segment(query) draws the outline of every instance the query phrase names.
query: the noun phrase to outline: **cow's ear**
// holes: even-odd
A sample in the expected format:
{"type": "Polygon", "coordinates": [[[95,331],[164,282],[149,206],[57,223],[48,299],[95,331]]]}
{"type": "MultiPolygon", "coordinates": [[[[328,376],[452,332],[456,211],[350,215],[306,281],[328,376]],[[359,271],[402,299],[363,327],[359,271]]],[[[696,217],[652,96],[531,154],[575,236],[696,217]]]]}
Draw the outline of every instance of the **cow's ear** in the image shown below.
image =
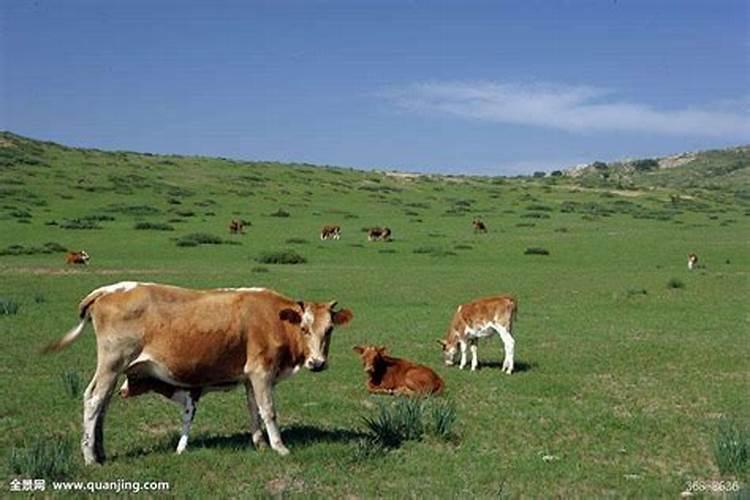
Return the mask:
{"type": "Polygon", "coordinates": [[[350,322],[353,317],[353,313],[348,309],[345,309],[332,313],[332,322],[336,325],[341,326],[346,324],[350,322]]]}
{"type": "Polygon", "coordinates": [[[333,311],[335,308],[338,302],[334,300],[334,301],[329,302],[327,305],[329,309],[329,310],[333,311]]]}
{"type": "Polygon", "coordinates": [[[387,347],[385,346],[380,346],[376,348],[376,349],[379,354],[383,355],[386,353],[387,349],[387,347]]]}
{"type": "Polygon", "coordinates": [[[292,309],[287,308],[282,310],[279,314],[279,318],[284,321],[288,321],[289,323],[296,324],[300,324],[302,320],[300,314],[292,309]]]}
{"type": "Polygon", "coordinates": [[[298,301],[297,303],[303,312],[305,311],[305,305],[303,301],[298,301]]]}
{"type": "Polygon", "coordinates": [[[364,351],[364,347],[360,346],[355,346],[351,349],[355,352],[361,355],[364,351]]]}
{"type": "Polygon", "coordinates": [[[447,344],[447,342],[446,341],[442,339],[438,339],[437,342],[444,348],[447,344]]]}

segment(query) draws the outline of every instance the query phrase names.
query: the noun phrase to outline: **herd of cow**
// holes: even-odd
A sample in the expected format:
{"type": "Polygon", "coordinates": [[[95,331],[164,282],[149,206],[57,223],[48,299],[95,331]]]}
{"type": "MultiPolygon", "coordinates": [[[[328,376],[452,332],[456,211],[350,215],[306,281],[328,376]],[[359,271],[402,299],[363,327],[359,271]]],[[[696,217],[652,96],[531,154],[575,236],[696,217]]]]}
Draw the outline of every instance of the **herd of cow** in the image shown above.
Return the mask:
{"type": "MultiPolygon", "coordinates": [[[[125,399],[154,391],[182,405],[182,430],[177,449],[180,454],[186,449],[189,433],[199,400],[206,392],[230,389],[241,383],[245,387],[253,445],[257,447],[266,444],[261,424],[265,427],[270,447],[285,456],[288,452],[277,426],[272,394],[273,385],[304,367],[314,372],[326,369],[333,327],[347,325],[354,316],[349,309],[336,309],[337,301],[322,303],[292,300],[272,290],[263,288],[226,288],[207,290],[194,290],[154,283],[121,282],[93,290],[79,304],[80,322],[63,337],[45,348],[45,352],[57,351],[72,343],[84,330],[87,323],[93,323],[97,344],[97,369],[84,393],[82,450],[86,464],[104,462],[103,427],[106,410],[119,378],[126,377],[118,393],[125,399]]],[[[503,373],[511,374],[514,369],[515,340],[512,331],[518,308],[516,299],[509,295],[499,295],[476,300],[457,307],[444,338],[439,340],[445,364],[451,366],[460,358],[459,367],[463,370],[467,364],[467,350],[471,355],[471,371],[478,369],[477,345],[479,339],[498,334],[504,345],[503,373]]],[[[441,393],[446,383],[429,367],[389,355],[384,346],[363,345],[352,348],[360,356],[367,376],[366,388],[369,392],[404,395],[441,393]]],[[[339,240],[342,227],[328,224],[321,229],[320,240],[339,240]]],[[[368,240],[389,240],[392,232],[386,226],[368,230],[368,240]]],[[[83,251],[66,253],[66,263],[87,264],[91,257],[83,251]]],[[[243,233],[244,221],[231,221],[230,232],[243,233]]],[[[480,219],[473,219],[474,231],[486,233],[488,228],[480,219]]],[[[692,270],[698,263],[697,254],[689,253],[688,268],[692,270]]]]}
{"type": "MultiPolygon", "coordinates": [[[[229,389],[241,383],[245,387],[253,445],[257,447],[265,444],[261,421],[272,449],[283,455],[288,453],[277,426],[272,393],[274,384],[304,367],[316,373],[326,368],[333,328],[348,324],[354,316],[350,309],[338,309],[336,301],[322,303],[292,300],[272,290],[263,288],[230,288],[195,290],[154,283],[122,282],[92,290],[79,304],[79,323],[60,339],[45,347],[45,352],[59,351],[80,336],[89,321],[93,324],[97,346],[97,368],[84,393],[82,453],[87,464],[104,462],[103,427],[106,410],[119,378],[126,377],[118,393],[125,398],[156,392],[182,405],[182,431],[177,448],[178,453],[184,452],[199,399],[206,392],[229,389]]],[[[486,298],[458,306],[444,339],[440,340],[445,363],[452,366],[460,352],[460,369],[467,365],[467,349],[472,353],[471,370],[477,370],[477,340],[498,333],[505,346],[504,372],[511,374],[514,366],[514,340],[511,332],[518,304],[513,297],[505,295],[486,298]]],[[[353,348],[361,357],[368,378],[367,388],[370,392],[405,395],[439,393],[444,388],[444,381],[429,367],[387,355],[385,347],[367,345],[353,348]]]]}

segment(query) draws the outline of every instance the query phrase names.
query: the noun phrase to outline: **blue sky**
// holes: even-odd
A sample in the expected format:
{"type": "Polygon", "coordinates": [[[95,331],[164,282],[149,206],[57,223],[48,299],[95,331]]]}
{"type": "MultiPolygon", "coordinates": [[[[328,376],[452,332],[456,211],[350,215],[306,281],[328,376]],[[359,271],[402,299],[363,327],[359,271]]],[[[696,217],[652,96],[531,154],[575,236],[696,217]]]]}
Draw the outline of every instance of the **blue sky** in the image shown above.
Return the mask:
{"type": "Polygon", "coordinates": [[[0,129],[77,146],[261,160],[296,161],[366,168],[505,175],[559,168],[590,161],[652,156],[750,143],[750,1],[643,0],[446,2],[430,1],[120,1],[4,0],[0,5],[0,129]]]}

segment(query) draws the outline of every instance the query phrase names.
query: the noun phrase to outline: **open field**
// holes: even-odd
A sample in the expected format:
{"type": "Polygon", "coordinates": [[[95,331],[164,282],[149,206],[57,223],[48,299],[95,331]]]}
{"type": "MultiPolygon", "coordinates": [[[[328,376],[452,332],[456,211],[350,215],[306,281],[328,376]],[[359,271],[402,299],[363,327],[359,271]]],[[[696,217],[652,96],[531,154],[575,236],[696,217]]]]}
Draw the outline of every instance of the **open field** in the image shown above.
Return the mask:
{"type": "MultiPolygon", "coordinates": [[[[0,388],[0,444],[5,451],[23,446],[37,436],[74,443],[74,480],[168,480],[177,496],[370,496],[676,497],[690,481],[735,480],[747,485],[748,471],[722,476],[713,453],[720,420],[750,423],[750,318],[747,305],[750,294],[750,187],[744,182],[749,165],[726,173],[744,181],[712,184],[705,176],[692,183],[638,190],[638,181],[622,190],[604,183],[581,186],[568,177],[500,179],[471,177],[399,176],[334,168],[72,149],[0,135],[0,254],[0,297],[18,304],[15,314],[0,315],[0,388]],[[191,287],[268,286],[294,298],[336,301],[354,311],[354,322],[334,333],[329,369],[319,374],[304,372],[278,385],[275,395],[289,458],[251,448],[243,391],[210,394],[201,401],[186,454],[173,454],[179,428],[178,407],[155,394],[124,401],[114,396],[105,427],[108,462],[102,467],[83,467],[79,451],[81,400],[64,392],[63,373],[74,371],[86,386],[95,366],[94,338],[90,327],[76,344],[60,354],[42,357],[36,352],[76,323],[78,300],[93,288],[123,280],[156,281],[191,287]],[[384,397],[367,396],[360,362],[350,347],[364,342],[388,345],[392,353],[430,365],[447,381],[445,399],[456,405],[456,440],[410,442],[381,456],[362,459],[356,452],[365,430],[363,420],[384,397]],[[437,339],[443,335],[457,303],[501,291],[516,294],[521,307],[515,331],[517,374],[501,374],[502,344],[497,337],[479,343],[480,371],[473,373],[443,366],[437,339]],[[86,249],[93,259],[88,267],[65,266],[62,252],[43,247],[51,241],[71,250],[86,249]],[[308,262],[294,265],[259,264],[258,255],[288,249],[301,254],[308,262]],[[362,228],[385,224],[393,230],[393,242],[368,242],[362,228]],[[331,222],[343,226],[342,240],[320,242],[317,231],[331,222]],[[230,235],[227,226],[232,218],[250,221],[245,235],[230,235]],[[194,232],[215,235],[230,244],[195,244],[194,232]],[[478,215],[487,223],[489,234],[474,234],[470,221],[478,215]],[[690,251],[699,254],[701,267],[689,273],[685,259],[690,251]],[[524,254],[531,246],[547,249],[550,255],[524,254]]],[[[5,459],[2,478],[15,476],[5,459]]]]}

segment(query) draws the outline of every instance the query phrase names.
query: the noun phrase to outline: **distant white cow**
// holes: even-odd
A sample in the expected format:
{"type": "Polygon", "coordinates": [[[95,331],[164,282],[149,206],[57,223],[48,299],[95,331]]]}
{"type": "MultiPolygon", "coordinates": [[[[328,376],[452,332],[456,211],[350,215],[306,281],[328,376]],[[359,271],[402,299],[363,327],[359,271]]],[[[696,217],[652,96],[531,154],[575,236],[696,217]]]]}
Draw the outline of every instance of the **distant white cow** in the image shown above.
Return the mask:
{"type": "Polygon", "coordinates": [[[698,256],[694,253],[689,253],[688,256],[688,269],[691,270],[697,267],[698,260],[698,256]]]}

